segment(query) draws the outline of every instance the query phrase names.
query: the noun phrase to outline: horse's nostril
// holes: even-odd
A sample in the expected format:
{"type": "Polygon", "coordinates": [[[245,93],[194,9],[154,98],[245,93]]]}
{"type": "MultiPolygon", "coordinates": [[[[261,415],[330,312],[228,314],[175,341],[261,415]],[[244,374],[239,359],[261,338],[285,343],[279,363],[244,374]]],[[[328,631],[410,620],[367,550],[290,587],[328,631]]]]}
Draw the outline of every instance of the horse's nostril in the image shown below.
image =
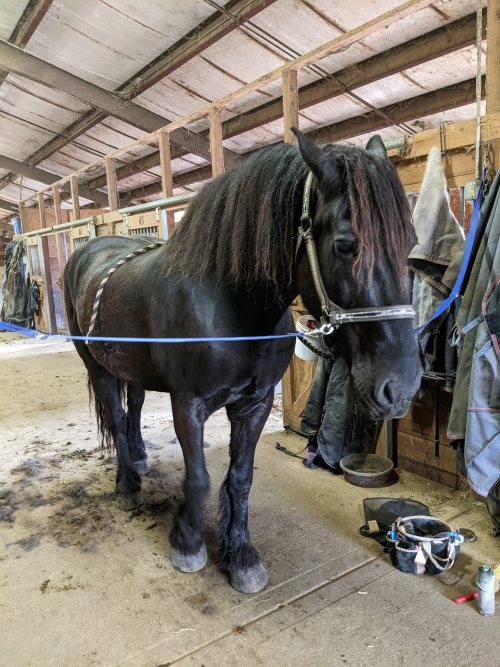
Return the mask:
{"type": "Polygon", "coordinates": [[[386,381],[381,390],[380,395],[384,402],[390,405],[394,403],[396,398],[396,394],[394,386],[391,381],[386,381]]]}

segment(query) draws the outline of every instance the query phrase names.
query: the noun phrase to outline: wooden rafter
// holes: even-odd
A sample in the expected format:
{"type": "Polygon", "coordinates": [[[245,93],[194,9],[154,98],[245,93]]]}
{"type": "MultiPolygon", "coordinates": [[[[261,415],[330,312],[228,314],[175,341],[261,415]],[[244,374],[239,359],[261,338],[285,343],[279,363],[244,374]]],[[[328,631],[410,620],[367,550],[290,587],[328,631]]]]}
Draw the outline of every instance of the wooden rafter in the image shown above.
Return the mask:
{"type": "MultiPolygon", "coordinates": [[[[396,121],[407,122],[428,115],[455,108],[473,102],[475,98],[475,80],[470,80],[456,85],[441,89],[413,98],[411,104],[405,101],[384,108],[381,110],[388,113],[396,121]]],[[[315,130],[311,133],[311,138],[320,143],[325,143],[350,139],[360,134],[378,131],[386,127],[383,120],[378,114],[369,113],[365,115],[353,118],[326,127],[319,131],[315,130]]],[[[182,187],[211,178],[211,170],[209,166],[178,174],[173,177],[174,186],[182,187]]],[[[124,200],[127,204],[137,199],[150,197],[161,192],[161,182],[157,181],[124,193],[124,200]]]]}
{"type": "Polygon", "coordinates": [[[19,209],[18,205],[14,203],[4,199],[0,199],[0,209],[7,211],[11,213],[19,213],[19,209]]]}
{"type": "Polygon", "coordinates": [[[51,6],[54,0],[30,0],[26,6],[8,41],[21,48],[24,48],[51,6]]]}
{"type": "MultiPolygon", "coordinates": [[[[239,26],[226,16],[217,15],[208,18],[143,69],[137,72],[119,87],[115,92],[120,94],[120,99],[132,99],[178,67],[187,62],[208,47],[239,26]]],[[[50,156],[106,118],[107,114],[99,110],[93,110],[84,115],[65,130],[61,135],[54,138],[31,155],[26,161],[30,166],[38,164],[50,156]]],[[[226,9],[230,10],[240,24],[272,4],[277,0],[234,0],[226,5],[226,9]]],[[[230,166],[232,162],[231,156],[228,151],[225,155],[226,166],[230,166]]],[[[206,147],[208,156],[209,150],[209,145],[207,141],[206,147]]],[[[172,136],[170,141],[175,144],[172,136]]]]}
{"type": "MultiPolygon", "coordinates": [[[[303,109],[340,95],[347,91],[378,81],[388,76],[473,44],[475,39],[475,14],[473,14],[394,48],[388,50],[346,69],[336,73],[334,79],[321,80],[299,89],[299,107],[303,109]]],[[[282,97],[274,100],[224,122],[222,126],[224,138],[230,138],[281,118],[283,113],[283,104],[282,97]]],[[[121,180],[142,171],[158,166],[160,162],[159,153],[155,152],[117,169],[117,179],[121,180]]],[[[89,187],[98,188],[105,185],[105,178],[101,176],[89,182],[89,187]]],[[[182,156],[184,152],[172,150],[172,159],[182,156]]]]}
{"type": "MultiPolygon", "coordinates": [[[[9,170],[14,173],[48,185],[51,185],[60,179],[60,176],[36,167],[31,167],[26,164],[13,159],[6,156],[0,155],[0,168],[9,170]]],[[[107,197],[105,193],[98,191],[87,186],[80,185],[80,195],[85,198],[90,200],[101,206],[107,206],[107,197]]],[[[62,191],[70,192],[70,184],[61,186],[62,191]]]]}
{"type": "MultiPolygon", "coordinates": [[[[119,97],[115,94],[46,62],[10,44],[4,40],[0,40],[0,67],[53,89],[62,91],[106,113],[143,130],[152,131],[159,129],[168,123],[169,119],[154,113],[140,106],[119,97]]],[[[171,142],[179,145],[185,150],[196,154],[206,159],[210,159],[210,147],[208,141],[192,132],[188,134],[182,131],[173,131],[171,135],[171,142]]],[[[228,164],[234,167],[238,158],[230,151],[226,151],[228,164]]]]}
{"type": "MultiPolygon", "coordinates": [[[[212,118],[215,109],[221,109],[277,80],[290,70],[305,67],[327,56],[351,46],[400,20],[413,15],[432,4],[432,0],[408,0],[402,4],[339,36],[250,82],[243,85],[236,90],[219,98],[213,102],[184,117],[169,123],[166,129],[171,133],[177,129],[189,127],[190,124],[201,119],[212,118]]],[[[106,160],[115,159],[127,152],[134,150],[136,146],[157,142],[159,137],[159,131],[153,131],[138,140],[111,152],[106,156],[106,160]]],[[[93,171],[104,162],[100,159],[75,171],[75,175],[83,175],[93,171]]]]}
{"type": "MultiPolygon", "coordinates": [[[[471,79],[462,83],[450,86],[412,98],[411,103],[407,100],[384,107],[383,111],[397,122],[406,122],[429,115],[435,114],[475,102],[475,80],[471,79]]],[[[317,143],[327,143],[347,140],[363,134],[378,131],[388,126],[381,117],[373,112],[361,116],[355,117],[327,127],[313,133],[317,143]]],[[[483,76],[483,98],[484,96],[484,78],[483,76]]]]}

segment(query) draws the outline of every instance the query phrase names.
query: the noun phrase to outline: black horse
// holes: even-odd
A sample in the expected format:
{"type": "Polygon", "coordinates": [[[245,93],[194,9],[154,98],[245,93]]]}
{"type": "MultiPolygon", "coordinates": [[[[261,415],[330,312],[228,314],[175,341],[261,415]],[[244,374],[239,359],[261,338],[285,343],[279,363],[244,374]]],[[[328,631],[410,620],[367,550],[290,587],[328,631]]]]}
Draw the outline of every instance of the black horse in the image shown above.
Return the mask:
{"type": "MultiPolygon", "coordinates": [[[[190,204],[179,227],[167,243],[124,264],[113,274],[103,290],[94,330],[95,336],[160,337],[214,337],[274,335],[294,331],[289,305],[298,293],[314,317],[321,318],[321,307],[304,244],[297,244],[305,182],[310,170],[313,175],[309,204],[320,272],[329,298],[344,309],[389,306],[408,302],[407,256],[416,239],[403,189],[379,137],[372,137],[365,150],[350,146],[327,146],[321,149],[296,130],[300,146],[278,145],[257,152],[235,169],[211,181],[190,204]]],[[[99,429],[116,447],[118,462],[116,489],[118,506],[126,511],[140,505],[140,477],[148,468],[139,422],[146,389],[170,393],[175,429],[185,460],[184,500],[177,512],[170,538],[172,563],[182,571],[195,571],[205,566],[207,556],[202,534],[202,504],[210,486],[203,451],[203,425],[210,414],[224,406],[231,424],[229,470],[220,491],[220,528],[221,562],[233,586],[241,592],[255,592],[266,586],[267,574],[249,537],[247,518],[255,448],[273,402],[274,389],[290,362],[294,344],[293,338],[261,341],[171,343],[74,342],[89,372],[89,389],[95,393],[99,429]],[[122,407],[125,386],[128,414],[122,407]]],[[[349,361],[356,386],[374,420],[402,416],[419,385],[421,370],[411,319],[347,323],[325,340],[349,361]]],[[[109,268],[131,251],[145,245],[145,240],[108,236],[93,239],[71,256],[64,272],[64,291],[70,334],[87,335],[98,286],[109,268]]]]}

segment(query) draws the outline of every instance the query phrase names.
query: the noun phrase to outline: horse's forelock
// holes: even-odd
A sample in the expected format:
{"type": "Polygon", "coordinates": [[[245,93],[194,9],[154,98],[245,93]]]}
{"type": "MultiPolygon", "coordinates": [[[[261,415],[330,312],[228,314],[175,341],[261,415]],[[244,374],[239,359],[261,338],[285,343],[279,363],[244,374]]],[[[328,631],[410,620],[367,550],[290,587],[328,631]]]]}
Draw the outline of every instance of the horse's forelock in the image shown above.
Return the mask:
{"type": "Polygon", "coordinates": [[[350,154],[345,153],[343,164],[345,172],[345,183],[350,204],[353,232],[358,241],[358,253],[354,266],[355,274],[360,281],[370,280],[373,275],[375,261],[385,263],[392,268],[402,289],[406,284],[408,267],[407,260],[413,236],[413,227],[411,223],[411,212],[402,187],[394,167],[387,159],[375,158],[364,151],[358,150],[350,154]]]}

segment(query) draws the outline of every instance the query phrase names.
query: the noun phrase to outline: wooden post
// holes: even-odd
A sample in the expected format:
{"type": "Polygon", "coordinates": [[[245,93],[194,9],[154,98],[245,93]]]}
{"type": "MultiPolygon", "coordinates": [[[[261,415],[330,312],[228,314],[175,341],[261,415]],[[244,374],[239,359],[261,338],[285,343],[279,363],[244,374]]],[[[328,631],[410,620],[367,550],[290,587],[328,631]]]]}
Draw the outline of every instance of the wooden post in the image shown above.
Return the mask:
{"type": "MultiPolygon", "coordinates": [[[[161,169],[162,189],[163,197],[168,198],[173,196],[173,182],[171,164],[171,156],[169,136],[169,132],[164,130],[160,134],[159,143],[160,163],[161,169]]],[[[175,226],[174,212],[170,210],[166,210],[167,226],[167,232],[169,237],[176,227],[175,226]]]]}
{"type": "MultiPolygon", "coordinates": [[[[488,0],[487,9],[487,48],[486,71],[486,113],[489,115],[500,111],[500,0],[488,0]]],[[[495,168],[499,168],[500,164],[500,141],[492,141],[492,146],[495,156],[495,168]]]]}
{"type": "Polygon", "coordinates": [[[500,111],[500,0],[488,0],[487,9],[487,50],[486,73],[486,111],[488,115],[500,111]]]}
{"type": "Polygon", "coordinates": [[[28,227],[27,223],[26,208],[24,202],[20,202],[19,205],[19,215],[21,223],[21,231],[24,233],[28,231],[29,231],[27,227],[28,227]]]}
{"type": "Polygon", "coordinates": [[[110,158],[105,158],[106,174],[107,185],[108,193],[108,203],[111,211],[117,210],[119,207],[119,198],[117,186],[117,181],[116,174],[115,163],[114,159],[110,158]]]}
{"type": "Polygon", "coordinates": [[[209,114],[210,132],[210,150],[212,161],[212,174],[214,177],[224,172],[224,162],[223,145],[222,141],[223,137],[222,128],[222,109],[217,107],[212,107],[209,114]]]}
{"type": "Polygon", "coordinates": [[[78,194],[78,183],[77,176],[73,174],[70,177],[70,181],[71,195],[73,206],[73,212],[74,220],[80,220],[79,192],[78,194]]]}
{"type": "MultiPolygon", "coordinates": [[[[50,258],[48,242],[48,235],[39,236],[40,259],[44,297],[48,330],[48,334],[57,334],[57,326],[52,279],[50,263],[50,258]]],[[[45,218],[45,209],[43,209],[45,218]]],[[[46,226],[44,221],[44,227],[46,226]]]]}
{"type": "Polygon", "coordinates": [[[296,69],[285,70],[282,76],[283,106],[284,130],[284,143],[297,143],[297,139],[290,129],[293,127],[299,128],[299,105],[297,71],[296,69]]]}
{"type": "Polygon", "coordinates": [[[39,217],[40,225],[41,229],[46,227],[46,217],[45,202],[44,193],[39,192],[37,196],[39,212],[39,217]]]}
{"type": "Polygon", "coordinates": [[[56,225],[62,224],[61,200],[60,193],[60,185],[54,185],[52,189],[55,213],[55,221],[56,225]]]}

